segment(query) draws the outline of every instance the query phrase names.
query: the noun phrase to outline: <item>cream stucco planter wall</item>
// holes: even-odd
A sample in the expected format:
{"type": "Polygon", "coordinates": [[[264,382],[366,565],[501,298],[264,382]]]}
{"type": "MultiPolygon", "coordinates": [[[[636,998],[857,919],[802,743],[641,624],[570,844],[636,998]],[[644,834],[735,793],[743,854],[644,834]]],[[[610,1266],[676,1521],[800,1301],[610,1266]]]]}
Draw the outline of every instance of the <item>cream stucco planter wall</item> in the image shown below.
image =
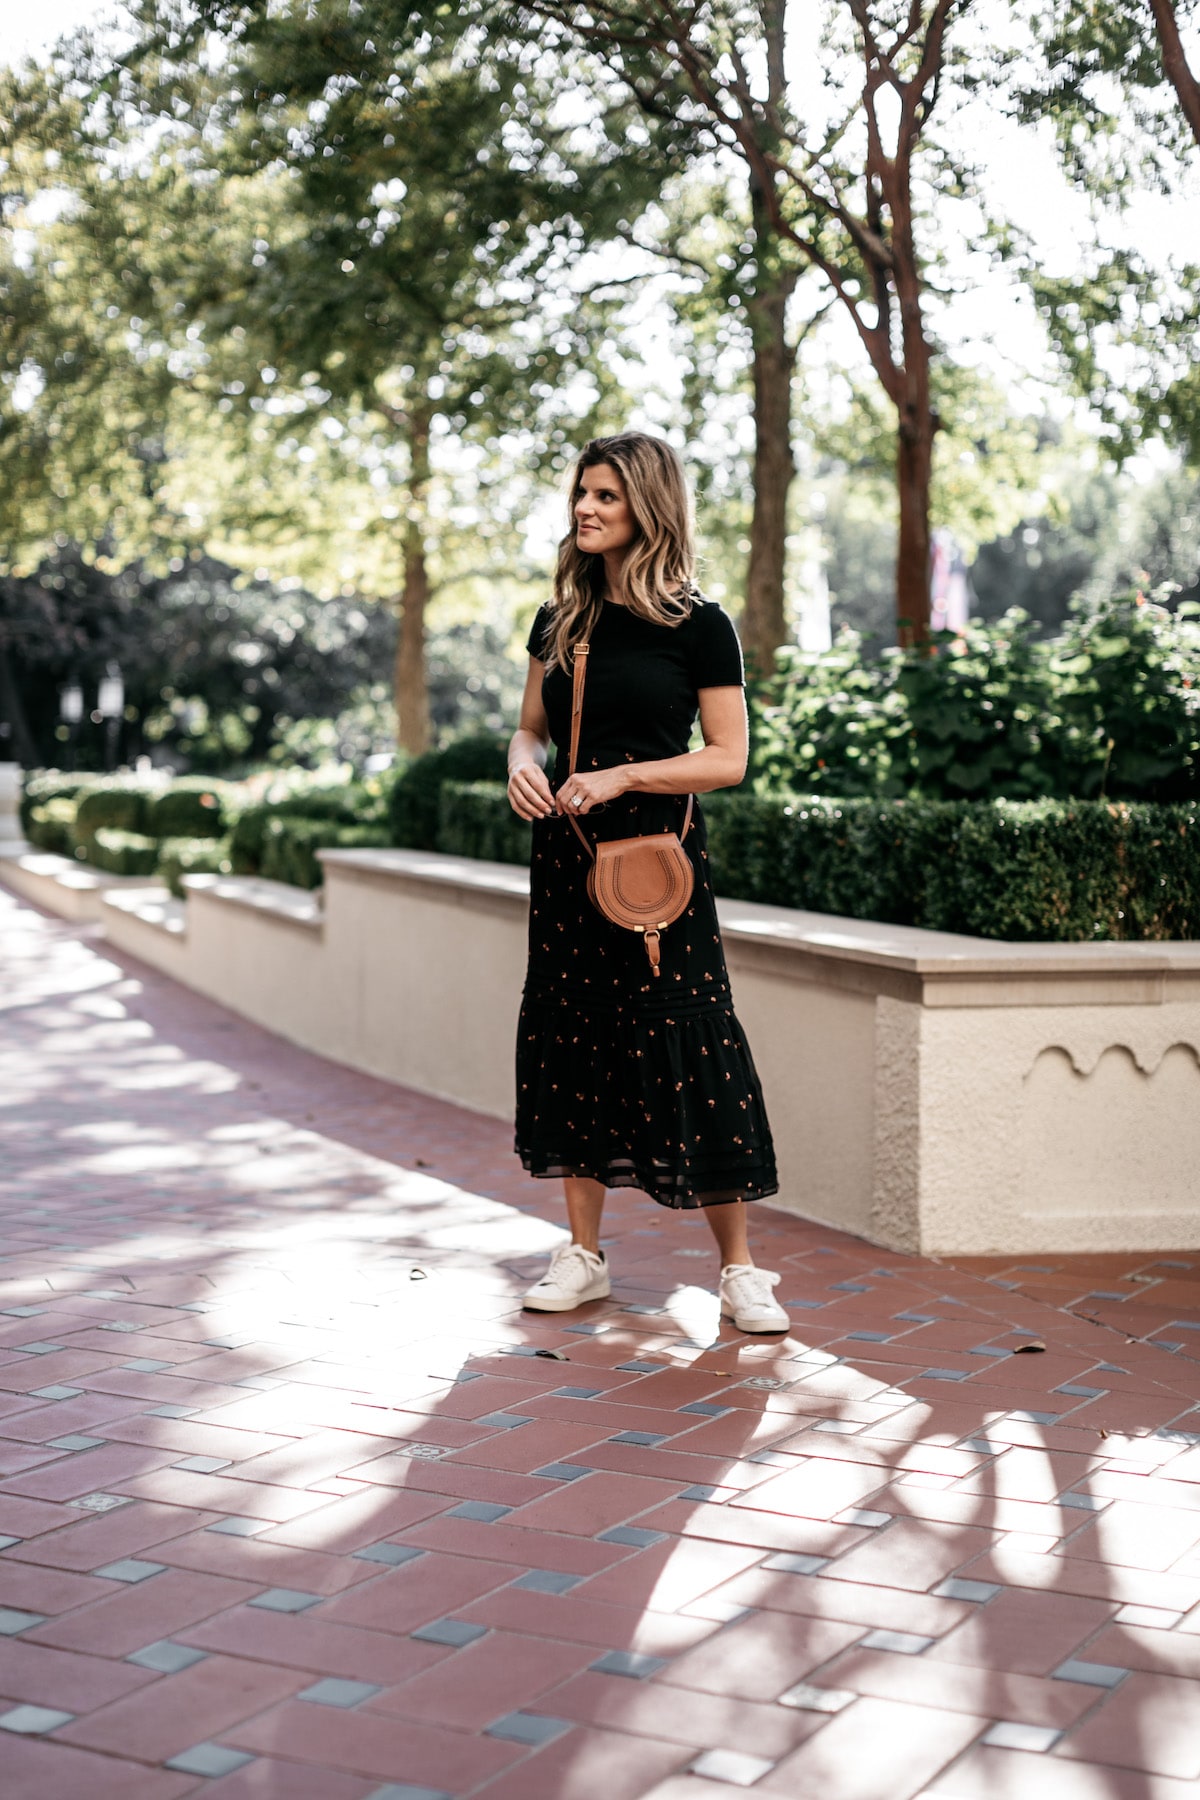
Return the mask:
{"type": "MultiPolygon", "coordinates": [[[[1200,944],[1019,946],[723,900],[720,907],[734,994],[762,1075],[780,1155],[781,1205],[897,1248],[947,1254],[1195,1247],[1200,1241],[1200,944]]],[[[327,851],[325,900],[247,878],[190,877],[186,906],[139,882],[115,883],[89,897],[113,943],[288,1038],[338,1060],[502,1118],[511,1111],[514,1024],[523,973],[528,878],[520,869],[413,851],[327,851]]],[[[79,907],[78,889],[54,897],[53,857],[4,860],[8,884],[61,910],[79,907]]]]}

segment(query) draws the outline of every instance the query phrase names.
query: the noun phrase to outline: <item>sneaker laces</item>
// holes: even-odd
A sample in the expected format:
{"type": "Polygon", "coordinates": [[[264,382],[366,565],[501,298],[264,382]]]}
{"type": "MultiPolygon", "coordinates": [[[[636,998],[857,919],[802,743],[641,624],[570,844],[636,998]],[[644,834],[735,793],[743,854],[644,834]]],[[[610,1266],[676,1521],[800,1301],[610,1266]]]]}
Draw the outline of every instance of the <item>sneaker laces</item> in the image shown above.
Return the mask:
{"type": "Polygon", "coordinates": [[[781,1282],[781,1275],[761,1269],[753,1265],[728,1265],[720,1271],[722,1284],[738,1283],[743,1296],[774,1303],[773,1289],[781,1282]]]}
{"type": "Polygon", "coordinates": [[[602,1266],[603,1258],[596,1253],[589,1252],[580,1244],[573,1242],[558,1246],[552,1253],[550,1263],[542,1282],[550,1282],[564,1273],[567,1265],[574,1261],[579,1261],[589,1276],[594,1273],[593,1262],[602,1266]]]}

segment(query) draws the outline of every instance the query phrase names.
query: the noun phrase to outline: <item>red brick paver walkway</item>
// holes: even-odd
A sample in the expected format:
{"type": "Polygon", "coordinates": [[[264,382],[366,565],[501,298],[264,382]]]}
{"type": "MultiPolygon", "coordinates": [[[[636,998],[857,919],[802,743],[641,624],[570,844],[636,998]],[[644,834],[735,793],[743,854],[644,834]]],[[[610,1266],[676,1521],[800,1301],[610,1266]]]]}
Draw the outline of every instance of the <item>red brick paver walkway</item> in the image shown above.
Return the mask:
{"type": "Polygon", "coordinates": [[[475,1800],[710,1800],[745,1792],[809,1800],[1194,1800],[1200,1764],[1200,1321],[1193,1302],[1199,1256],[960,1266],[894,1255],[763,1207],[757,1237],[796,1322],[786,1341],[747,1340],[718,1325],[704,1225],[618,1194],[609,1217],[614,1299],[558,1321],[523,1317],[516,1298],[559,1231],[552,1190],[521,1177],[502,1126],[302,1054],[4,894],[0,1060],[0,1788],[5,1800],[475,1800]]]}

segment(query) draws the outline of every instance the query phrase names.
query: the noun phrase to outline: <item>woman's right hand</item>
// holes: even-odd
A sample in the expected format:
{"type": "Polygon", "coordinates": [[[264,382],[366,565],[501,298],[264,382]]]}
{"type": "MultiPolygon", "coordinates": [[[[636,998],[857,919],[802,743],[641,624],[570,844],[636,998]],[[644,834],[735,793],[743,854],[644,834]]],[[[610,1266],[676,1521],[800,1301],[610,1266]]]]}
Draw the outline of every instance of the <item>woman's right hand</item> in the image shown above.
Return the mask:
{"type": "Polygon", "coordinates": [[[544,769],[535,762],[527,761],[517,765],[510,771],[507,788],[509,803],[518,815],[530,822],[554,815],[555,809],[552,793],[544,769]]]}

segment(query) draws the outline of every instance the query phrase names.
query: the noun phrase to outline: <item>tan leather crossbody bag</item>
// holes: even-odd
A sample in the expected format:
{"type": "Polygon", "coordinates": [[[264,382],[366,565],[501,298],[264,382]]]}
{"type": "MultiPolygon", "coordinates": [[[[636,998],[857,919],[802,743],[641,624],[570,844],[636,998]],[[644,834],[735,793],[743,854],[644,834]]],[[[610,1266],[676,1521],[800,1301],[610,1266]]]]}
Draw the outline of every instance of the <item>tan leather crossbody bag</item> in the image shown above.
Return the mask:
{"type": "MultiPolygon", "coordinates": [[[[692,898],[695,870],[682,844],[693,820],[694,797],[689,794],[682,833],[669,832],[634,836],[593,845],[569,807],[566,815],[592,861],[587,878],[587,893],[600,912],[614,924],[642,934],[653,976],[660,977],[660,933],[681,916],[692,898]]],[[[575,774],[578,751],[589,644],[585,642],[575,646],[572,713],[568,779],[575,774]]]]}

